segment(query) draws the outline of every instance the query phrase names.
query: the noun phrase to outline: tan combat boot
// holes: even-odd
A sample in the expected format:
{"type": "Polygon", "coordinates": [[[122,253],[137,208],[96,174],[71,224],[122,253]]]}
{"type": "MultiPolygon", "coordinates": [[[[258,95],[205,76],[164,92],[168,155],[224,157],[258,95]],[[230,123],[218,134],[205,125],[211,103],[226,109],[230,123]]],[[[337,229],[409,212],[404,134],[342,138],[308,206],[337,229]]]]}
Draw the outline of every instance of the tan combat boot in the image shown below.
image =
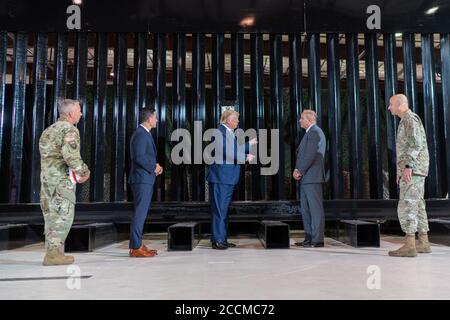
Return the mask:
{"type": "Polygon", "coordinates": [[[406,234],[405,239],[405,244],[400,248],[394,251],[389,251],[389,256],[396,257],[416,257],[417,253],[415,245],[415,234],[406,234]]]}
{"type": "Polygon", "coordinates": [[[74,257],[72,256],[67,256],[60,252],[61,251],[57,248],[53,248],[55,249],[48,249],[44,258],[43,263],[44,266],[61,265],[68,265],[73,263],[74,261],[74,257]]]}
{"type": "Polygon", "coordinates": [[[416,249],[418,253],[431,253],[431,248],[428,239],[427,233],[421,233],[419,232],[418,238],[418,242],[416,246],[416,249]]]}

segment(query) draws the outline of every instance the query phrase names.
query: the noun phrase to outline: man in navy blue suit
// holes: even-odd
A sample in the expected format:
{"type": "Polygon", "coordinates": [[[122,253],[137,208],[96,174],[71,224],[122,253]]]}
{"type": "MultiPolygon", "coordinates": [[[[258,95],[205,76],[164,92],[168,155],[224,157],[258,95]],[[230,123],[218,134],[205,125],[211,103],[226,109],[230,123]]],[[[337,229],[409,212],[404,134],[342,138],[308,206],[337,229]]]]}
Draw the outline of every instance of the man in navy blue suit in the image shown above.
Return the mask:
{"type": "Polygon", "coordinates": [[[136,130],[132,136],[130,144],[130,149],[131,167],[128,181],[132,189],[134,200],[134,213],[130,229],[130,234],[129,253],[130,257],[152,257],[156,255],[158,251],[147,248],[142,242],[143,229],[151,201],[156,176],[160,175],[164,170],[157,162],[157,150],[150,130],[156,127],[158,121],[156,113],[154,109],[145,108],[140,111],[140,125],[136,130]]]}
{"type": "Polygon", "coordinates": [[[209,166],[206,179],[209,183],[209,189],[211,209],[211,236],[212,248],[221,250],[236,246],[227,241],[228,209],[231,203],[235,185],[238,183],[240,175],[240,163],[245,163],[245,161],[252,161],[254,156],[249,153],[249,146],[257,143],[256,138],[251,140],[245,145],[244,150],[240,151],[243,148],[238,148],[237,141],[234,131],[238,126],[239,120],[238,121],[239,113],[233,110],[226,110],[222,115],[220,120],[221,124],[218,128],[222,136],[222,140],[216,142],[217,147],[214,157],[214,162],[209,166]]]}

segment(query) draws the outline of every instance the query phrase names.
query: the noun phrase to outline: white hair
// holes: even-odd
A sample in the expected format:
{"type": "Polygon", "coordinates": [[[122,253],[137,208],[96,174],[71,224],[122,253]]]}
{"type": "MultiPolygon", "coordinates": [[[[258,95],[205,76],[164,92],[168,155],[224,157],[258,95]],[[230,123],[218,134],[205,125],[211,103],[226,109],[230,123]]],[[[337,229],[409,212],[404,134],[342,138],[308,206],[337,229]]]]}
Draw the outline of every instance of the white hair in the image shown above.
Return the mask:
{"type": "Polygon", "coordinates": [[[317,115],[315,111],[308,109],[306,109],[301,113],[304,114],[307,119],[312,122],[316,123],[317,121],[317,115]]]}
{"type": "Polygon", "coordinates": [[[80,103],[79,102],[78,100],[68,99],[61,99],[58,104],[58,111],[60,115],[63,114],[67,114],[74,110],[75,106],[80,103]]]}

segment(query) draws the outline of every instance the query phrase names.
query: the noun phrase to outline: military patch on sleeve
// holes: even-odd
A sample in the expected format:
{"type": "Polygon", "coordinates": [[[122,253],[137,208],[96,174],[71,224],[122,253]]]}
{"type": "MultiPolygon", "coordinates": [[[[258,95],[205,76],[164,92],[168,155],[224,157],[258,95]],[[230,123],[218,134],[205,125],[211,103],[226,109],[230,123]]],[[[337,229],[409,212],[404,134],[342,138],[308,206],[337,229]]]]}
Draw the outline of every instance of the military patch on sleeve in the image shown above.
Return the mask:
{"type": "Polygon", "coordinates": [[[73,149],[77,149],[77,143],[74,141],[73,141],[69,143],[70,147],[73,149]]]}
{"type": "Polygon", "coordinates": [[[78,136],[77,134],[73,132],[70,132],[66,134],[64,138],[64,142],[69,145],[72,149],[77,149],[78,147],[78,136]]]}

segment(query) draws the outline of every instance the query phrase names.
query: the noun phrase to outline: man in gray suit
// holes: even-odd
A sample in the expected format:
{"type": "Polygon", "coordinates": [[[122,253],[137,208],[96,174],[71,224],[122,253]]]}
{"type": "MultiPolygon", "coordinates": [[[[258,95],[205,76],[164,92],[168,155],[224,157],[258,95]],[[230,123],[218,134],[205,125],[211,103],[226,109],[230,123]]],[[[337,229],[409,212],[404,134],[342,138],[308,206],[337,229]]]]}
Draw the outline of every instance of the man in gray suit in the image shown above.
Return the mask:
{"type": "Polygon", "coordinates": [[[326,145],[325,137],[323,132],[316,124],[317,120],[317,116],[315,112],[311,110],[304,110],[301,115],[300,124],[303,129],[306,129],[306,133],[302,139],[297,151],[297,156],[293,178],[300,182],[300,191],[301,209],[304,228],[306,234],[305,239],[302,243],[296,243],[296,245],[306,247],[324,247],[324,229],[325,219],[323,205],[323,188],[322,184],[325,182],[324,171],[324,157],[326,145]]]}

